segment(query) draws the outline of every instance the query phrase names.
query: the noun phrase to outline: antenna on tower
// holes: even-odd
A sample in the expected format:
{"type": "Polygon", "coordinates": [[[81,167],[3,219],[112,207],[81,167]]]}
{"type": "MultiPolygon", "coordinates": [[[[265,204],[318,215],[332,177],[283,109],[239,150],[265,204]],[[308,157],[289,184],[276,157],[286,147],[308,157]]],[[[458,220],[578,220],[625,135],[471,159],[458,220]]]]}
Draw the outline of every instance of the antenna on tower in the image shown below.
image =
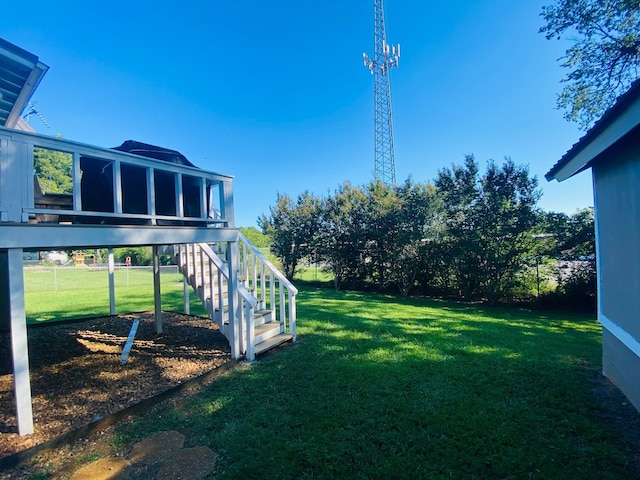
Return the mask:
{"type": "Polygon", "coordinates": [[[36,115],[42,122],[47,128],[51,128],[49,124],[43,116],[37,109],[36,111],[36,103],[34,102],[29,102],[28,104],[28,108],[27,112],[23,115],[23,117],[27,122],[28,123],[30,118],[32,115],[36,115]]]}
{"type": "Polygon", "coordinates": [[[374,177],[387,185],[392,186],[396,185],[393,133],[391,99],[389,72],[392,68],[398,67],[400,52],[400,45],[394,45],[390,47],[386,40],[383,0],[374,0],[374,54],[372,58],[363,52],[364,63],[374,77],[374,177]]]}

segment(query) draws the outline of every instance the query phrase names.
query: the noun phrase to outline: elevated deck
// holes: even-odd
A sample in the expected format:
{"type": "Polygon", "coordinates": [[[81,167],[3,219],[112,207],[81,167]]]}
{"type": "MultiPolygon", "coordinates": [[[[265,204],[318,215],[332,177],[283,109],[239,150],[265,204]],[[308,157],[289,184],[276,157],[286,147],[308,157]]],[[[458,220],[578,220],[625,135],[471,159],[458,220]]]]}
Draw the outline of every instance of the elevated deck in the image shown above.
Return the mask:
{"type": "Polygon", "coordinates": [[[24,250],[108,249],[110,311],[115,314],[114,247],[153,246],[154,299],[157,334],[162,332],[159,254],[161,246],[172,246],[185,277],[185,306],[189,301],[188,284],[192,287],[229,341],[232,357],[253,360],[256,354],[283,341],[295,340],[296,316],[295,287],[235,229],[232,183],[232,176],[201,170],[176,151],[128,140],[112,149],[36,134],[20,117],[35,87],[48,68],[33,55],[0,39],[0,87],[0,263],[0,329],[10,330],[18,434],[25,435],[34,432],[29,373],[29,360],[24,291],[23,258],[24,250]]]}
{"type": "Polygon", "coordinates": [[[48,223],[118,225],[187,226],[234,228],[233,210],[232,176],[209,172],[190,166],[155,159],[111,149],[93,146],[58,138],[0,127],[0,223],[48,223]],[[36,175],[36,155],[43,152],[57,153],[63,163],[67,162],[69,190],[65,192],[48,192],[40,186],[44,180],[36,175]]]}
{"type": "MultiPolygon", "coordinates": [[[[0,127],[0,328],[10,330],[14,373],[17,425],[21,435],[33,432],[22,261],[25,250],[92,248],[110,248],[128,246],[154,246],[154,291],[157,329],[162,331],[158,253],[158,246],[197,242],[225,244],[230,252],[237,252],[238,230],[234,227],[232,177],[202,170],[187,164],[180,164],[23,131],[0,127]],[[43,168],[37,168],[38,154],[54,160],[53,168],[64,175],[55,182],[43,177],[43,168]]],[[[232,254],[229,269],[230,286],[236,286],[237,257],[232,254]]],[[[113,283],[110,279],[111,310],[115,310],[113,283]]],[[[233,341],[234,356],[240,356],[238,341],[233,341]]],[[[110,250],[110,273],[113,265],[113,250],[110,250]]]]}

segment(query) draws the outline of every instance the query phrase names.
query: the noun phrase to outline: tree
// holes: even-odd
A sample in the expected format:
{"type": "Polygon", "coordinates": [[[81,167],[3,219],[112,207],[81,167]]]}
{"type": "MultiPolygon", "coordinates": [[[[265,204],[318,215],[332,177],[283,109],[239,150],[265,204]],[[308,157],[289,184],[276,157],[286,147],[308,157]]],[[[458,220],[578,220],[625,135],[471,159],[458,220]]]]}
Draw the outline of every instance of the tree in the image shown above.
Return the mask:
{"type": "Polygon", "coordinates": [[[581,308],[595,311],[597,286],[595,237],[595,217],[593,208],[583,208],[569,216],[562,214],[553,216],[564,220],[551,225],[549,229],[554,229],[556,239],[555,257],[559,260],[556,271],[558,285],[556,290],[564,304],[573,308],[581,308]]]}
{"type": "Polygon", "coordinates": [[[535,177],[531,178],[526,167],[516,166],[512,160],[507,158],[502,166],[497,166],[494,161],[489,161],[486,173],[480,177],[477,163],[472,155],[465,158],[465,165],[439,171],[435,184],[442,196],[445,207],[445,233],[440,237],[444,247],[440,251],[446,255],[461,295],[470,298],[482,294],[490,304],[496,303],[513,281],[517,272],[525,266],[525,257],[532,245],[531,233],[537,219],[537,202],[540,196],[535,177]]]}
{"type": "Polygon", "coordinates": [[[73,192],[72,177],[72,155],[68,153],[52,150],[40,148],[34,148],[34,167],[40,187],[43,193],[62,193],[69,194],[73,192]]]}
{"type": "Polygon", "coordinates": [[[251,244],[258,248],[264,248],[269,247],[270,241],[268,236],[261,232],[255,227],[252,226],[247,228],[243,227],[239,228],[240,232],[244,235],[251,244]]]}
{"type": "Polygon", "coordinates": [[[364,212],[367,201],[365,194],[361,189],[352,186],[348,181],[338,188],[333,196],[329,196],[323,203],[319,231],[316,243],[316,251],[321,261],[327,265],[334,278],[334,289],[339,290],[344,280],[349,277],[355,280],[360,262],[360,258],[366,243],[364,232],[364,212]]]}
{"type": "Polygon", "coordinates": [[[495,304],[501,295],[505,293],[517,272],[526,265],[525,256],[529,254],[533,245],[532,232],[537,220],[537,203],[541,195],[536,178],[530,178],[527,167],[517,166],[508,157],[500,168],[492,161],[489,161],[486,174],[481,178],[481,192],[475,209],[478,220],[479,238],[481,249],[480,259],[484,277],[482,284],[484,294],[490,304],[495,304]]]}
{"type": "Polygon", "coordinates": [[[315,235],[317,235],[321,200],[306,191],[299,195],[295,204],[288,195],[277,194],[276,206],[270,207],[270,215],[260,217],[258,223],[264,234],[268,235],[271,240],[271,252],[280,259],[285,275],[292,280],[301,261],[311,253],[315,235]]]}
{"type": "Polygon", "coordinates": [[[417,276],[423,264],[420,257],[424,252],[422,246],[425,242],[425,234],[428,226],[434,219],[434,209],[436,192],[434,186],[430,184],[413,183],[409,178],[405,183],[394,190],[398,200],[396,210],[393,214],[395,219],[391,232],[388,259],[390,266],[391,279],[396,283],[402,295],[408,295],[411,289],[415,285],[417,276]]]}
{"type": "Polygon", "coordinates": [[[384,289],[388,281],[387,274],[391,266],[390,253],[395,241],[394,235],[400,209],[400,202],[393,188],[377,180],[367,185],[366,190],[367,199],[363,221],[364,227],[364,232],[366,236],[365,251],[366,262],[369,278],[377,283],[380,290],[384,289]]]}
{"type": "Polygon", "coordinates": [[[480,277],[478,269],[480,252],[477,237],[476,219],[474,209],[479,194],[478,177],[478,165],[473,155],[467,155],[463,166],[453,165],[451,169],[447,168],[439,170],[434,183],[441,198],[444,208],[442,214],[442,230],[438,239],[439,245],[437,249],[452,275],[459,294],[464,297],[471,298],[476,294],[480,286],[480,277]]]}
{"type": "Polygon", "coordinates": [[[561,260],[577,260],[583,258],[595,258],[595,215],[593,206],[587,208],[579,209],[572,215],[555,212],[544,212],[539,221],[539,230],[545,241],[540,242],[540,253],[561,260]]]}
{"type": "Polygon", "coordinates": [[[114,250],[114,260],[119,263],[124,263],[127,257],[131,258],[131,264],[137,266],[151,265],[153,262],[152,247],[122,247],[114,250]]]}
{"type": "Polygon", "coordinates": [[[559,108],[566,109],[565,118],[579,123],[581,127],[586,129],[612,105],[618,96],[626,91],[634,80],[638,78],[640,70],[640,0],[556,0],[553,4],[543,8],[541,15],[547,23],[539,29],[548,39],[568,37],[574,42],[561,58],[562,66],[571,70],[562,81],[567,84],[558,96],[557,103],[559,108]]]}

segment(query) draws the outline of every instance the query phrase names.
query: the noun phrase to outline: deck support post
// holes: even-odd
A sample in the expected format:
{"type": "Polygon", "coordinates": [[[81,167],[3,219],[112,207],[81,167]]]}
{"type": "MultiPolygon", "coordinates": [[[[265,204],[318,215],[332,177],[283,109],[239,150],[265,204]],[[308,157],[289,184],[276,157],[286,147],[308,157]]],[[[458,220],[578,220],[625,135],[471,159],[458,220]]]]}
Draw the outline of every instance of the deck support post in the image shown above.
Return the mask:
{"type": "Polygon", "coordinates": [[[110,315],[116,315],[115,290],[115,268],[114,255],[113,248],[108,248],[108,266],[109,288],[110,311],[110,315]]]}
{"type": "Polygon", "coordinates": [[[180,257],[182,260],[182,252],[184,252],[184,261],[183,284],[183,292],[184,314],[190,314],[189,291],[190,286],[189,281],[192,271],[193,267],[191,261],[190,250],[196,247],[190,244],[184,244],[179,247],[181,252],[180,257]]]}
{"type": "Polygon", "coordinates": [[[190,287],[188,281],[186,277],[183,277],[183,294],[184,312],[186,315],[190,315],[190,287]]]}
{"type": "Polygon", "coordinates": [[[28,342],[26,320],[23,268],[23,248],[12,248],[7,250],[10,322],[15,401],[16,405],[16,417],[19,436],[28,435],[34,433],[31,390],[29,368],[28,342]]]}
{"type": "Polygon", "coordinates": [[[163,324],[161,300],[160,267],[158,250],[158,246],[154,245],[152,248],[153,259],[154,291],[155,323],[156,321],[156,333],[161,334],[163,330],[163,324]]]}

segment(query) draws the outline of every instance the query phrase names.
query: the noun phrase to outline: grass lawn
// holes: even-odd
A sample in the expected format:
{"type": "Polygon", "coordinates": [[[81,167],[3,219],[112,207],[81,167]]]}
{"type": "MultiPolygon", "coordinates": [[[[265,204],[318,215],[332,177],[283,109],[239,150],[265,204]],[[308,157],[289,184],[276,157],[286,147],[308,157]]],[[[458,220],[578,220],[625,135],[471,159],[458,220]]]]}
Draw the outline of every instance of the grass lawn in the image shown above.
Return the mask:
{"type": "MultiPolygon", "coordinates": [[[[105,315],[109,315],[109,282],[108,273],[105,269],[61,268],[29,268],[24,270],[25,294],[25,304],[28,323],[34,323],[105,315]]],[[[152,268],[119,268],[114,272],[116,304],[116,313],[126,313],[153,310],[154,305],[152,268]]],[[[162,309],[172,311],[184,311],[182,275],[178,273],[176,268],[168,267],[161,271],[161,283],[162,309]]],[[[191,313],[195,315],[207,315],[199,299],[191,291],[190,300],[191,313]]]]}
{"type": "Polygon", "coordinates": [[[187,433],[187,446],[208,446],[219,454],[215,478],[381,478],[470,479],[474,478],[553,479],[630,479],[621,433],[602,421],[602,407],[591,391],[601,363],[600,327],[592,318],[562,314],[541,314],[513,308],[496,308],[381,295],[344,292],[302,286],[298,300],[299,343],[263,358],[249,368],[228,373],[180,408],[168,406],[118,427],[121,441],[135,441],[154,431],[176,429],[187,433]]]}

